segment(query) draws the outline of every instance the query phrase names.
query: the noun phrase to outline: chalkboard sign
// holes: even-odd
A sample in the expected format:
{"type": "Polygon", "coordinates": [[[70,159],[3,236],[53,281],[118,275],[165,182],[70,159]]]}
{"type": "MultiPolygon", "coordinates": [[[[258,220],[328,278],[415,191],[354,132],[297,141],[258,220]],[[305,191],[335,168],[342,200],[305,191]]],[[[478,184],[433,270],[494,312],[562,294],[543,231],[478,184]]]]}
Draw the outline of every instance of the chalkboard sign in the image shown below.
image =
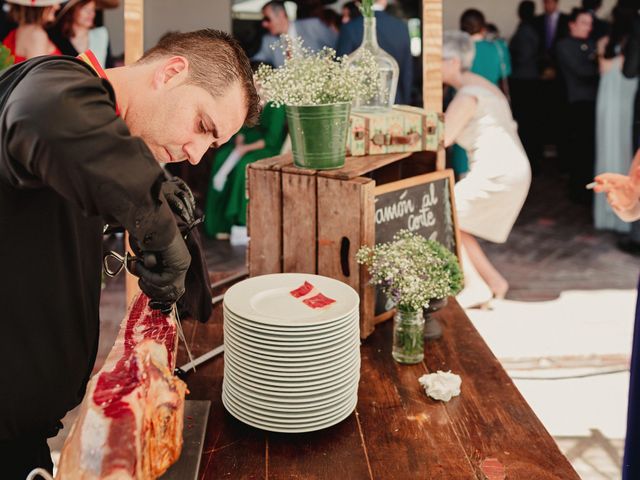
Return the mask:
{"type": "MultiPolygon", "coordinates": [[[[423,175],[375,187],[375,244],[391,241],[396,233],[404,229],[421,235],[428,239],[437,240],[458,256],[458,235],[453,194],[454,177],[451,169],[423,175]]],[[[375,316],[382,315],[393,307],[379,288],[376,295],[375,316]]]]}

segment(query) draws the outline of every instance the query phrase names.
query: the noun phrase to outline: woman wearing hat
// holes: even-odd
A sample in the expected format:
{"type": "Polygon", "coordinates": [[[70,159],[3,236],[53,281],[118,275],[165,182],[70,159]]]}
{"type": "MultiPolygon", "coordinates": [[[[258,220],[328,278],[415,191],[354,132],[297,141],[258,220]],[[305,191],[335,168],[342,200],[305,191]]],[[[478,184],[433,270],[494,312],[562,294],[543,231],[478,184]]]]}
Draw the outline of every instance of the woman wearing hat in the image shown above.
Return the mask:
{"type": "Polygon", "coordinates": [[[50,40],[44,26],[55,20],[55,12],[59,9],[60,0],[6,0],[10,5],[9,15],[13,21],[17,23],[18,27],[10,32],[2,43],[10,50],[15,59],[15,64],[31,58],[43,55],[61,55],[61,51],[50,40]]]}
{"type": "Polygon", "coordinates": [[[57,15],[55,25],[50,32],[51,38],[64,55],[76,56],[88,50],[92,51],[102,66],[106,68],[114,67],[110,50],[108,29],[104,26],[95,28],[96,7],[98,8],[94,0],[70,0],[65,4],[57,15]]]}

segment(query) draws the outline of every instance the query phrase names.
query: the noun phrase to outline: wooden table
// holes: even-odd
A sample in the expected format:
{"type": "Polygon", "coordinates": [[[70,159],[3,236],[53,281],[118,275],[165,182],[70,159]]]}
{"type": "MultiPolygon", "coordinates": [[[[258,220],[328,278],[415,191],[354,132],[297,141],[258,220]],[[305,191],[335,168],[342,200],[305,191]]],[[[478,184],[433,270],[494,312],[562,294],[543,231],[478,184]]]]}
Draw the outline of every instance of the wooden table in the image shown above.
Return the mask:
{"type": "MultiPolygon", "coordinates": [[[[212,403],[200,472],[201,479],[376,479],[491,480],[504,478],[512,480],[580,479],[457,303],[450,299],[450,305],[436,314],[443,325],[444,338],[427,344],[425,362],[411,366],[401,366],[391,359],[391,321],[381,325],[361,346],[362,364],[358,406],[355,413],[339,424],[326,430],[307,434],[273,434],[244,425],[225,411],[221,401],[223,358],[219,357],[200,367],[188,379],[191,399],[210,399],[212,403]],[[462,394],[446,404],[427,398],[417,380],[423,373],[449,370],[462,376],[462,394]],[[486,459],[497,459],[507,476],[492,476],[489,465],[497,463],[486,459]]],[[[222,313],[219,305],[207,325],[185,322],[185,333],[195,356],[201,354],[222,343],[222,313]]],[[[180,360],[185,360],[185,353],[180,351],[180,360]]]]}

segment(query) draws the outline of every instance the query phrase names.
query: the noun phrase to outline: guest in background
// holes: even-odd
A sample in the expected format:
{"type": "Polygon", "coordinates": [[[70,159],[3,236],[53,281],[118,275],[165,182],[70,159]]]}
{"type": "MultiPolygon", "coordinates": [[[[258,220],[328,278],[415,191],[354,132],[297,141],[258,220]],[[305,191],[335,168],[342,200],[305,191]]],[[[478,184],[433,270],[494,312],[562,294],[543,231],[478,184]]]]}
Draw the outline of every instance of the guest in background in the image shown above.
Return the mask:
{"type": "Polygon", "coordinates": [[[534,27],[535,5],[532,0],[524,0],[519,4],[518,13],[520,22],[510,42],[510,50],[512,65],[512,73],[510,79],[511,104],[514,117],[518,124],[519,135],[531,164],[533,172],[535,172],[542,157],[542,146],[539,133],[540,115],[538,92],[538,66],[537,62],[540,45],[540,39],[534,27]]]}
{"type": "Polygon", "coordinates": [[[271,45],[278,44],[281,36],[286,35],[292,38],[300,37],[303,41],[303,45],[313,51],[318,51],[325,47],[335,48],[337,37],[337,33],[330,29],[317,18],[307,18],[290,22],[284,6],[284,2],[279,0],[273,0],[266,3],[262,9],[263,18],[262,25],[269,33],[263,37],[259,51],[251,58],[255,62],[263,62],[278,67],[284,65],[284,54],[280,48],[273,49],[271,45]]]}
{"type": "Polygon", "coordinates": [[[244,127],[228,142],[216,151],[211,171],[205,209],[204,231],[209,236],[222,239],[229,238],[233,228],[234,234],[246,239],[246,214],[248,202],[246,194],[246,166],[260,159],[276,156],[280,153],[286,135],[284,107],[275,108],[268,104],[262,110],[259,124],[254,127],[244,127]]]}
{"type": "MultiPolygon", "coordinates": [[[[397,62],[400,70],[395,101],[396,104],[409,104],[411,100],[411,89],[413,77],[413,67],[408,28],[405,22],[385,12],[386,0],[375,0],[373,6],[377,27],[377,39],[381,48],[392,56],[397,62]]],[[[343,25],[338,38],[337,49],[337,56],[350,54],[361,45],[364,31],[364,23],[362,15],[343,25]]]]}
{"type": "Polygon", "coordinates": [[[5,37],[3,43],[11,52],[15,59],[16,64],[31,58],[43,55],[61,55],[60,51],[50,39],[44,27],[55,21],[55,13],[59,8],[60,0],[9,0],[10,7],[9,16],[18,26],[5,37]]]}
{"type": "Polygon", "coordinates": [[[471,69],[472,73],[479,75],[502,88],[502,83],[507,80],[511,72],[511,61],[508,49],[503,41],[496,41],[486,38],[487,32],[487,26],[484,14],[478,10],[474,9],[469,9],[462,13],[460,20],[460,29],[470,35],[475,44],[475,56],[471,69]]]}
{"type": "MultiPolygon", "coordinates": [[[[622,480],[637,480],[640,476],[640,458],[638,454],[640,447],[640,284],[639,282],[636,307],[630,366],[630,381],[628,395],[627,426],[622,469],[622,480]]],[[[627,175],[623,175],[615,173],[606,173],[598,175],[595,179],[598,184],[593,190],[597,193],[606,193],[608,202],[620,219],[627,222],[640,222],[640,151],[637,151],[627,175]]],[[[640,69],[638,69],[633,76],[640,76],[640,69]]],[[[631,74],[631,69],[626,72],[631,74]]],[[[635,66],[640,68],[640,64],[635,66]]]]}
{"type": "Polygon", "coordinates": [[[599,75],[595,42],[589,40],[593,22],[590,12],[581,8],[575,8],[570,15],[569,22],[570,35],[557,42],[557,62],[565,82],[568,98],[567,150],[569,170],[569,191],[571,199],[579,203],[590,204],[592,199],[591,193],[583,187],[590,182],[594,174],[595,124],[595,103],[597,94],[599,75]]]}
{"type": "MultiPolygon", "coordinates": [[[[640,448],[640,304],[636,304],[633,345],[630,366],[630,384],[628,398],[627,426],[622,471],[622,480],[634,480],[640,477],[640,460],[637,453],[640,448]]],[[[618,246],[635,255],[640,254],[640,209],[637,209],[640,197],[640,157],[636,151],[636,157],[632,163],[626,182],[621,182],[621,193],[626,194],[632,193],[631,201],[625,205],[625,212],[614,209],[625,221],[634,221],[629,238],[625,244],[618,246]]],[[[632,26],[632,30],[624,50],[625,58],[623,69],[623,74],[628,78],[640,78],[640,17],[635,16],[632,26]]],[[[636,93],[635,105],[634,146],[638,149],[639,137],[638,122],[640,118],[640,94],[636,93]]],[[[629,6],[638,12],[638,0],[629,0],[629,6]]],[[[616,201],[609,193],[611,200],[616,201]]]]}
{"type": "Polygon", "coordinates": [[[349,1],[343,5],[342,10],[342,23],[345,24],[358,17],[362,16],[360,9],[360,3],[355,1],[349,1]]]}
{"type": "Polygon", "coordinates": [[[101,65],[105,68],[113,68],[113,60],[111,56],[108,30],[104,26],[95,28],[94,24],[96,13],[96,4],[94,0],[69,0],[59,12],[55,25],[50,31],[51,38],[64,55],[75,56],[88,50],[92,51],[101,65]]]}
{"type": "MultiPolygon", "coordinates": [[[[625,57],[623,69],[623,73],[626,78],[636,78],[640,76],[640,17],[636,17],[633,22],[630,36],[623,50],[625,57]]],[[[640,220],[631,223],[631,230],[628,237],[620,239],[617,244],[618,248],[627,253],[634,255],[640,255],[640,220]]],[[[634,105],[634,121],[633,134],[634,150],[640,148],[640,87],[636,94],[634,105]]],[[[637,11],[640,2],[637,0],[625,0],[625,4],[637,11]]],[[[640,442],[640,429],[639,427],[637,433],[638,437],[637,442],[640,442]]],[[[622,0],[618,3],[623,3],[622,0]]]]}
{"type": "MultiPolygon", "coordinates": [[[[505,43],[486,39],[487,30],[485,17],[483,13],[476,9],[468,9],[460,17],[460,29],[470,35],[475,44],[475,56],[470,71],[486,79],[497,86],[508,96],[508,78],[511,72],[511,63],[510,54],[505,43]]],[[[458,145],[454,145],[451,156],[451,162],[455,172],[461,174],[467,172],[469,167],[467,153],[458,145]]]]}
{"type": "Polygon", "coordinates": [[[598,10],[602,7],[602,0],[582,0],[582,7],[591,13],[593,20],[593,27],[589,38],[597,43],[600,39],[609,34],[610,26],[608,22],[598,17],[597,14],[598,10]]]}
{"type": "Polygon", "coordinates": [[[558,0],[543,0],[544,14],[535,17],[534,22],[535,27],[540,39],[539,62],[543,78],[555,78],[556,74],[555,67],[556,44],[558,40],[568,35],[569,31],[568,25],[569,17],[564,13],[560,12],[558,5],[558,0]]]}
{"type": "MultiPolygon", "coordinates": [[[[637,10],[618,4],[612,12],[613,22],[610,35],[602,38],[598,45],[600,80],[597,97],[596,116],[596,173],[612,172],[625,175],[629,169],[629,160],[633,154],[633,126],[634,106],[630,99],[635,98],[638,85],[638,78],[627,79],[622,73],[624,58],[623,50],[630,36],[634,19],[638,16],[637,10]]],[[[603,195],[594,197],[594,224],[597,229],[629,233],[630,224],[621,220],[611,209],[603,195]]]]}
{"type": "Polygon", "coordinates": [[[540,79],[538,91],[540,118],[545,119],[540,125],[541,143],[556,145],[559,158],[561,171],[567,172],[568,166],[565,157],[568,153],[566,143],[567,134],[565,127],[567,111],[567,97],[563,80],[559,78],[556,60],[556,45],[558,40],[568,35],[568,15],[560,11],[558,7],[558,0],[543,0],[544,13],[535,18],[534,25],[539,37],[539,48],[538,63],[540,79]]]}
{"type": "Polygon", "coordinates": [[[474,43],[470,36],[463,32],[444,32],[442,81],[458,91],[445,112],[445,146],[457,142],[469,151],[470,168],[469,173],[455,185],[456,206],[463,250],[462,264],[465,275],[465,288],[458,297],[461,305],[468,307],[486,302],[493,297],[504,298],[509,286],[507,281],[489,261],[475,237],[498,243],[506,241],[527,196],[531,176],[529,162],[517,134],[517,129],[505,96],[494,84],[469,71],[474,57],[474,43]]]}
{"type": "Polygon", "coordinates": [[[296,11],[296,15],[297,19],[316,18],[321,18],[323,10],[324,10],[326,5],[335,2],[335,0],[293,0],[297,7],[296,11]]]}
{"type": "Polygon", "coordinates": [[[334,33],[338,34],[342,23],[342,19],[341,15],[334,10],[330,8],[325,8],[322,12],[319,18],[323,23],[331,29],[334,33]]]}

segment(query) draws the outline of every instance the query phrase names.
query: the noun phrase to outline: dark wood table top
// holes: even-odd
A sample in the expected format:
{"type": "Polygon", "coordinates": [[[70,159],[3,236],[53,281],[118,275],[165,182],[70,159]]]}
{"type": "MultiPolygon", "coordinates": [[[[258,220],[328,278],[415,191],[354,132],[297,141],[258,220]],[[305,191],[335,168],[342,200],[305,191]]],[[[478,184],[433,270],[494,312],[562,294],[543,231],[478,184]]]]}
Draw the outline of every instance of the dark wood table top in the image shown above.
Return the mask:
{"type": "MultiPolygon", "coordinates": [[[[235,419],[223,408],[221,397],[224,357],[217,357],[190,373],[187,379],[191,399],[208,399],[212,402],[200,471],[201,479],[348,479],[442,479],[513,480],[580,479],[457,303],[450,299],[449,305],[436,314],[443,326],[443,338],[426,344],[425,362],[412,366],[398,365],[391,357],[391,322],[382,323],[361,346],[362,363],[357,410],[341,423],[323,431],[301,434],[279,434],[266,432],[246,425],[235,419]],[[426,396],[418,381],[419,376],[439,370],[450,370],[462,377],[461,395],[446,403],[435,401],[426,396]]],[[[222,309],[219,305],[207,325],[184,321],[185,333],[194,357],[222,344],[222,309]]],[[[187,357],[180,347],[179,365],[187,357]]]]}

